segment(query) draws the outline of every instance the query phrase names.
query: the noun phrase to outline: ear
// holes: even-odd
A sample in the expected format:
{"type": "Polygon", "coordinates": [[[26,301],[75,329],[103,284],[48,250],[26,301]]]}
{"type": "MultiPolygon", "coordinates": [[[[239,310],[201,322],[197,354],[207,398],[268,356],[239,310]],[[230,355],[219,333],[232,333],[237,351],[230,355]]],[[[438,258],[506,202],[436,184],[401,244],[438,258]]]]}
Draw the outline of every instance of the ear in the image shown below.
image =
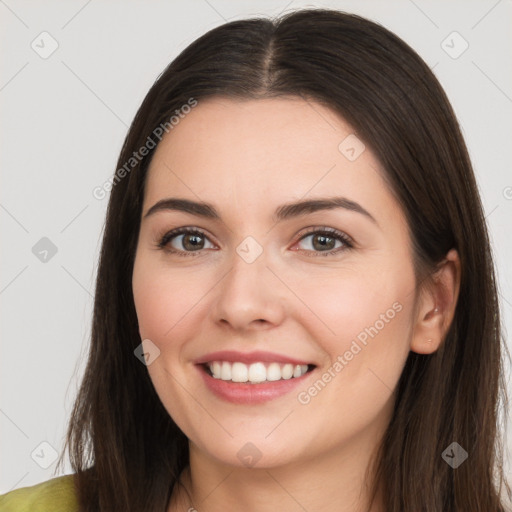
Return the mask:
{"type": "Polygon", "coordinates": [[[438,350],[453,320],[459,294],[460,284],[460,259],[458,253],[455,249],[451,249],[432,277],[432,283],[428,283],[421,291],[416,310],[410,349],[414,352],[421,354],[430,354],[438,350]]]}

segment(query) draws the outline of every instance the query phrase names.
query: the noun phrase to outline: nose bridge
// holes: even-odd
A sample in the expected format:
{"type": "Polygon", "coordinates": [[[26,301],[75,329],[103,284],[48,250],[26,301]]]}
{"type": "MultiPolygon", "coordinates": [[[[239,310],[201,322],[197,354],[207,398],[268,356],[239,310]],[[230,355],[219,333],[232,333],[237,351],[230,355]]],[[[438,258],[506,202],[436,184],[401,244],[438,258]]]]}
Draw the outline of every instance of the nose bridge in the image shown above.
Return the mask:
{"type": "Polygon", "coordinates": [[[283,308],[283,301],[279,299],[279,288],[276,278],[267,266],[269,265],[268,251],[252,237],[248,236],[236,248],[230,261],[231,267],[220,284],[216,300],[215,314],[217,321],[224,320],[239,328],[249,324],[255,320],[264,320],[271,323],[278,322],[283,308]]]}
{"type": "Polygon", "coordinates": [[[247,237],[235,248],[234,253],[230,261],[231,265],[231,269],[226,277],[225,290],[226,294],[235,293],[240,300],[251,297],[251,300],[256,300],[267,293],[266,289],[269,271],[267,267],[268,263],[268,252],[252,237],[247,237]]]}

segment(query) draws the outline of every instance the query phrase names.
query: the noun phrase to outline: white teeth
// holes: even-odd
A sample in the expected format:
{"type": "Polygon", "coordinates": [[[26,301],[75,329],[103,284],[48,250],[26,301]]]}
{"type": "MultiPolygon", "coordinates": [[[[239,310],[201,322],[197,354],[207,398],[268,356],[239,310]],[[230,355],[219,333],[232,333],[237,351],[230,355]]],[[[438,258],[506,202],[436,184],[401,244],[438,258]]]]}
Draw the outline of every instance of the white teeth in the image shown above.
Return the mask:
{"type": "Polygon", "coordinates": [[[220,378],[223,380],[231,380],[231,364],[228,362],[223,361],[225,362],[222,362],[221,370],[221,374],[220,378]]]}
{"type": "Polygon", "coordinates": [[[281,369],[279,364],[277,363],[271,363],[266,370],[266,380],[271,381],[276,381],[281,379],[281,369]]]}
{"type": "MultiPolygon", "coordinates": [[[[253,383],[257,383],[265,381],[267,378],[267,374],[265,366],[263,363],[254,363],[249,366],[248,380],[253,383]]],[[[242,363],[237,363],[240,364],[242,363]]]]}
{"type": "Polygon", "coordinates": [[[282,379],[287,380],[300,377],[307,372],[308,366],[304,365],[281,364],[273,362],[267,366],[262,362],[258,362],[247,365],[241,362],[213,361],[208,366],[214,378],[229,381],[240,383],[249,382],[255,384],[267,381],[277,381],[282,379]]]}
{"type": "Polygon", "coordinates": [[[221,363],[217,361],[214,362],[214,363],[210,365],[210,369],[212,373],[215,378],[221,378],[221,363]]]}
{"type": "Polygon", "coordinates": [[[281,371],[282,375],[282,378],[287,380],[293,377],[293,365],[291,364],[285,364],[282,369],[281,371]]]}
{"type": "Polygon", "coordinates": [[[238,362],[232,363],[231,372],[231,380],[234,382],[248,382],[248,369],[245,364],[238,362]]]}

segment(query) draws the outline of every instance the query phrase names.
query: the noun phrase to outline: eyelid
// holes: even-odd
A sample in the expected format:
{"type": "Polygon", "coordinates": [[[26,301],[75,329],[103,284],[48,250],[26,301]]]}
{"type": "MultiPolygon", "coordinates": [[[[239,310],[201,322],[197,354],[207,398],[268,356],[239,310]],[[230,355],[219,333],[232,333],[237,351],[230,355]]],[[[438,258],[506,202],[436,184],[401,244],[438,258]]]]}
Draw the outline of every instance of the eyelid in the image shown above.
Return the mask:
{"type": "Polygon", "coordinates": [[[324,233],[331,234],[342,239],[348,243],[355,244],[355,241],[346,233],[338,229],[326,226],[313,226],[306,229],[305,227],[306,231],[300,232],[298,236],[299,236],[299,241],[305,237],[311,234],[320,233],[324,233]]]}

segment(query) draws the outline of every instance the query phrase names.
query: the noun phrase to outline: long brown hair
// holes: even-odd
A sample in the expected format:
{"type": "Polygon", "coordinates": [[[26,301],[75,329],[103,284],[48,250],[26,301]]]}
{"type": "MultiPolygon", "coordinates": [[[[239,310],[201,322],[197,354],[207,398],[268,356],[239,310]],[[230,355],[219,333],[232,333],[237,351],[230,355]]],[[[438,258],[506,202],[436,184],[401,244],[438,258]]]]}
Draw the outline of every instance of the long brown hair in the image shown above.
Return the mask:
{"type": "Polygon", "coordinates": [[[127,135],[118,162],[115,178],[109,202],[97,276],[90,349],[87,366],[70,420],[65,448],[69,453],[82,512],[165,510],[182,470],[188,465],[188,440],[168,414],[155,391],[145,366],[134,356],[134,349],[141,343],[131,286],[146,174],[154,149],[127,169],[126,164],[140,147],[159,144],[154,131],[185,105],[212,96],[251,99],[295,95],[324,104],[347,120],[383,165],[386,180],[407,217],[413,247],[417,283],[426,283],[451,247],[457,249],[461,260],[460,292],[453,322],[438,351],[428,356],[410,352],[398,384],[393,416],[380,448],[373,489],[381,482],[386,512],[504,512],[500,497],[504,487],[510,498],[510,489],[503,475],[503,442],[499,435],[499,406],[508,403],[503,373],[504,345],[493,260],[482,206],[468,153],[455,116],[441,85],[423,60],[402,40],[378,24],[355,15],[324,9],[303,9],[277,19],[257,18],[230,22],[213,29],[189,45],[158,77],[139,109],[127,135]],[[442,453],[455,441],[468,452],[468,459],[455,469],[443,460],[442,453]]]}

